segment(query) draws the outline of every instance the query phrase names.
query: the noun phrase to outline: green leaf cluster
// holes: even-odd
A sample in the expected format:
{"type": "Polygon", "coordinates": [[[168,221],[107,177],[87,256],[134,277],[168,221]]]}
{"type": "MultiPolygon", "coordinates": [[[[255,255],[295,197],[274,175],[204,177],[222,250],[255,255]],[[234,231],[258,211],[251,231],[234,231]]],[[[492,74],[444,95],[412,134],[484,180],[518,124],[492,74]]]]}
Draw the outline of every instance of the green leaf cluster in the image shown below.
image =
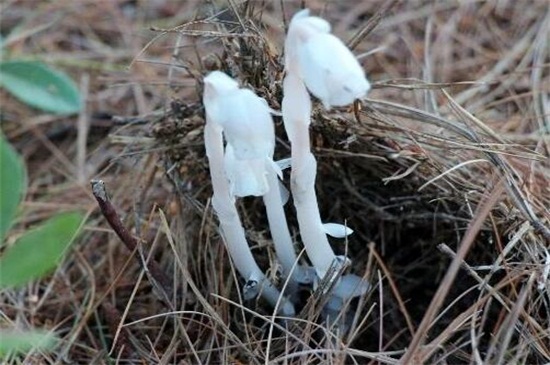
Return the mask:
{"type": "MultiPolygon", "coordinates": [[[[16,239],[14,243],[9,245],[5,242],[10,228],[17,216],[18,208],[23,198],[26,188],[26,181],[24,165],[21,158],[0,132],[0,249],[0,290],[19,287],[31,281],[42,277],[55,269],[78,232],[83,222],[83,216],[79,213],[73,212],[58,214],[40,225],[25,232],[16,239]]],[[[24,352],[33,349],[47,349],[54,345],[57,337],[51,332],[33,330],[29,331],[0,330],[0,358],[12,353],[24,352]]]]}
{"type": "MultiPolygon", "coordinates": [[[[25,194],[27,184],[24,163],[20,157],[0,132],[0,291],[21,286],[31,281],[42,277],[55,269],[84,222],[81,213],[65,213],[57,215],[40,225],[25,232],[9,244],[6,242],[10,228],[16,220],[19,206],[25,194]]],[[[78,89],[73,80],[64,73],[54,69],[40,61],[16,59],[4,60],[5,50],[11,40],[21,38],[23,33],[17,27],[5,38],[0,36],[0,87],[5,89],[22,102],[38,109],[55,114],[64,115],[77,113],[81,110],[82,100],[78,89]]],[[[43,350],[52,348],[58,340],[53,332],[37,330],[23,331],[12,329],[0,329],[0,359],[10,354],[23,353],[34,349],[43,350]]]]}

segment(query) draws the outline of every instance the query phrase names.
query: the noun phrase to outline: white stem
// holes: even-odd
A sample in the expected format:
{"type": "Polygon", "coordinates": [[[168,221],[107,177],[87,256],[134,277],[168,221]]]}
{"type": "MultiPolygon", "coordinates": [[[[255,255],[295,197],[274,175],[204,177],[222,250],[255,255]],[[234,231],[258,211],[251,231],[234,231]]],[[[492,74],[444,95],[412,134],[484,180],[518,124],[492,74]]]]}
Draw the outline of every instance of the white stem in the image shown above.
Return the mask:
{"type": "Polygon", "coordinates": [[[323,279],[337,258],[328,241],[321,219],[315,191],[316,161],[310,150],[309,128],[311,107],[311,101],[304,84],[294,73],[287,73],[283,85],[284,96],[282,103],[282,110],[284,125],[292,145],[291,160],[291,188],[297,215],[300,232],[307,254],[311,261],[319,278],[323,279]]]}
{"type": "Polygon", "coordinates": [[[290,292],[292,293],[295,288],[297,283],[307,283],[311,281],[308,277],[305,269],[297,264],[297,257],[290,232],[288,226],[281,196],[278,178],[275,170],[271,166],[267,166],[267,178],[269,189],[263,198],[266,209],[271,234],[274,244],[277,256],[282,266],[283,272],[285,278],[290,278],[290,292]]]}
{"type": "MultiPolygon", "coordinates": [[[[284,95],[282,105],[282,110],[284,125],[292,145],[291,160],[291,186],[301,237],[307,252],[319,279],[325,279],[326,275],[330,272],[329,282],[336,280],[341,268],[349,264],[349,260],[344,257],[335,255],[328,241],[325,229],[321,220],[315,189],[316,161],[310,150],[309,125],[310,121],[311,101],[304,84],[297,76],[289,72],[285,78],[283,85],[284,95]]],[[[349,273],[340,278],[334,284],[330,302],[339,311],[348,299],[365,294],[368,288],[368,284],[362,281],[360,277],[349,273]]]]}
{"type": "Polygon", "coordinates": [[[285,43],[285,70],[287,74],[283,83],[283,93],[282,112],[284,125],[292,145],[291,171],[291,186],[302,240],[319,279],[324,279],[334,284],[328,309],[341,308],[346,300],[365,293],[369,286],[353,274],[338,278],[339,271],[350,262],[344,257],[335,255],[327,239],[326,232],[340,236],[346,236],[349,232],[348,228],[332,225],[323,226],[321,219],[315,191],[316,161],[310,150],[309,128],[311,112],[311,102],[308,91],[320,99],[325,107],[348,105],[356,99],[364,96],[370,87],[361,67],[349,49],[337,38],[330,33],[330,25],[323,19],[309,15],[309,10],[305,9],[299,12],[292,18],[285,43]]]}
{"type": "MultiPolygon", "coordinates": [[[[254,281],[264,297],[274,308],[282,295],[265,276],[257,264],[249,248],[241,222],[232,197],[229,190],[229,184],[224,173],[223,158],[224,153],[222,128],[208,121],[208,115],[204,135],[206,152],[209,162],[210,171],[214,194],[212,200],[213,207],[217,214],[220,222],[222,236],[231,257],[240,275],[247,280],[247,285],[254,281]]],[[[285,298],[281,298],[279,311],[284,315],[291,316],[295,314],[293,305],[285,298]]]]}

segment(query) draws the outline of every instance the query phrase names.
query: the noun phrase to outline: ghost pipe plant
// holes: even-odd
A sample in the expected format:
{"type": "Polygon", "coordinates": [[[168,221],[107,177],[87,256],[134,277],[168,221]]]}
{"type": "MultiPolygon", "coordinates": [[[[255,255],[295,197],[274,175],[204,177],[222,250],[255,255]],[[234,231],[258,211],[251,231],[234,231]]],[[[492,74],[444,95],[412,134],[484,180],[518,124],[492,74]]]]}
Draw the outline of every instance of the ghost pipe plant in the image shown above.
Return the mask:
{"type": "Polygon", "coordinates": [[[341,40],[330,33],[331,28],[328,22],[321,18],[309,15],[309,10],[305,9],[293,15],[285,42],[285,68],[288,74],[294,74],[304,83],[309,91],[321,101],[326,109],[335,106],[343,106],[351,104],[355,100],[365,96],[369,89],[370,85],[360,64],[350,51],[341,40]]]}
{"type": "MultiPolygon", "coordinates": [[[[256,263],[248,246],[240,219],[234,203],[235,196],[263,196],[274,241],[277,254],[283,265],[285,274],[290,275],[291,268],[297,260],[284,214],[276,172],[280,171],[272,159],[275,141],[274,128],[269,108],[265,100],[255,95],[252,91],[238,88],[238,83],[222,72],[214,71],[204,78],[205,88],[203,99],[206,112],[205,143],[214,193],[212,203],[220,221],[222,235],[237,269],[247,281],[244,292],[246,298],[250,298],[256,295],[260,287],[263,287],[262,294],[274,307],[281,294],[265,277],[256,263]],[[223,140],[225,135],[226,143],[225,150],[223,140]]],[[[293,315],[294,309],[291,302],[282,297],[282,314],[293,315]]],[[[296,275],[302,274],[300,270],[295,270],[296,275]]],[[[298,276],[292,280],[300,281],[298,276]]]]}
{"type": "MultiPolygon", "coordinates": [[[[364,73],[357,60],[341,41],[330,33],[330,25],[323,19],[309,15],[309,10],[305,9],[297,13],[291,21],[285,43],[285,64],[286,76],[283,83],[282,115],[286,131],[292,145],[291,160],[291,185],[301,237],[307,252],[319,279],[323,279],[329,273],[336,274],[348,261],[345,257],[335,256],[327,238],[327,233],[336,237],[344,237],[352,232],[344,226],[334,224],[324,225],[321,220],[315,191],[316,161],[310,150],[309,127],[312,104],[307,89],[320,100],[326,109],[335,106],[342,106],[352,103],[355,99],[365,96],[370,87],[364,73]]],[[[331,294],[344,299],[366,292],[366,285],[357,285],[361,282],[353,275],[346,275],[339,280],[331,294]]],[[[336,276],[325,278],[332,281],[336,276]]]]}
{"type": "Polygon", "coordinates": [[[230,105],[231,101],[240,94],[244,100],[251,94],[241,92],[236,82],[221,72],[213,72],[205,78],[205,89],[203,99],[206,112],[206,122],[204,134],[206,153],[208,158],[213,189],[212,205],[218,216],[220,223],[221,233],[235,266],[242,277],[247,281],[243,293],[245,299],[250,299],[256,296],[261,289],[262,294],[274,307],[281,300],[281,312],[285,315],[294,315],[293,305],[285,298],[281,298],[281,294],[265,276],[257,264],[249,248],[245,235],[235,204],[234,192],[237,191],[241,194],[250,193],[260,195],[267,189],[262,173],[253,173],[237,174],[237,170],[232,170],[233,181],[231,187],[225,169],[236,161],[234,155],[250,157],[254,150],[252,147],[256,141],[250,139],[248,145],[237,144],[236,151],[232,142],[231,132],[227,137],[228,146],[224,152],[223,132],[229,123],[229,128],[234,127],[232,123],[239,120],[233,119],[232,111],[241,112],[238,104],[230,105]]]}
{"type": "MultiPolygon", "coordinates": [[[[283,186],[279,184],[278,175],[281,175],[281,171],[277,164],[272,161],[273,150],[269,155],[262,158],[246,160],[237,160],[231,143],[227,143],[225,155],[225,168],[230,186],[230,191],[236,196],[261,195],[266,209],[269,226],[277,257],[281,264],[284,278],[289,278],[288,293],[295,294],[298,283],[307,284],[312,282],[312,276],[309,269],[297,264],[297,258],[283,208],[286,199],[282,196],[288,193],[283,186]],[[253,174],[260,175],[261,183],[258,177],[253,174]]],[[[265,141],[267,145],[274,139],[274,135],[265,141]]],[[[252,133],[257,133],[260,129],[251,129],[252,133]]],[[[262,117],[256,113],[255,118],[262,117]]],[[[226,135],[231,133],[227,131],[226,135]]]]}

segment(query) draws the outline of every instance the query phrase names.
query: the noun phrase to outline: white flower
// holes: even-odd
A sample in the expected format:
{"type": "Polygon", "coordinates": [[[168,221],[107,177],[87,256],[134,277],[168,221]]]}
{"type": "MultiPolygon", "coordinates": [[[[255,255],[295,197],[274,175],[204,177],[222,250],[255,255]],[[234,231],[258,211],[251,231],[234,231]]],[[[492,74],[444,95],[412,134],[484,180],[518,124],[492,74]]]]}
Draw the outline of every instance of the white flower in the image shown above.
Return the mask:
{"type": "Polygon", "coordinates": [[[251,299],[260,293],[285,316],[293,316],[295,312],[293,304],[268,280],[257,264],[248,245],[243,227],[235,205],[235,194],[248,195],[252,193],[260,193],[267,189],[266,175],[266,165],[276,165],[271,159],[273,153],[274,139],[273,127],[267,103],[248,90],[239,89],[237,81],[216,70],[205,77],[205,85],[203,99],[206,115],[206,123],[204,133],[206,154],[208,158],[213,190],[212,205],[218,216],[220,223],[220,232],[237,270],[246,281],[243,291],[244,300],[251,299]],[[254,131],[258,132],[260,136],[254,136],[254,131]],[[224,135],[226,140],[224,145],[224,135]]]}
{"type": "Polygon", "coordinates": [[[266,177],[266,168],[270,168],[274,149],[275,138],[274,127],[270,109],[266,101],[247,89],[240,89],[236,81],[220,71],[214,71],[204,78],[205,84],[204,103],[210,120],[221,128],[226,141],[224,164],[226,175],[229,180],[232,195],[240,197],[252,195],[257,196],[264,195],[268,189],[266,177]]]}
{"type": "Polygon", "coordinates": [[[224,165],[226,173],[230,186],[230,192],[232,196],[240,197],[251,196],[262,196],[267,193],[269,187],[267,179],[267,173],[266,169],[271,167],[268,163],[268,158],[236,159],[232,144],[228,143],[225,148],[224,165]]]}
{"type": "Polygon", "coordinates": [[[334,284],[329,301],[324,309],[338,318],[341,310],[348,299],[362,295],[367,291],[368,285],[361,282],[361,278],[354,275],[346,275],[340,278],[339,273],[351,263],[345,256],[336,256],[327,238],[327,234],[337,238],[344,238],[354,232],[344,225],[332,223],[322,223],[315,190],[316,161],[311,151],[308,126],[311,118],[311,101],[307,91],[320,99],[326,108],[350,104],[356,99],[365,96],[370,86],[360,65],[349,49],[337,38],[330,33],[330,25],[323,19],[311,16],[307,9],[296,14],[291,21],[285,43],[285,68],[286,74],[283,84],[282,114],[285,128],[290,139],[292,148],[291,167],[291,186],[301,237],[318,280],[325,279],[334,284]]]}
{"type": "Polygon", "coordinates": [[[330,33],[330,25],[323,19],[309,15],[309,10],[305,9],[296,14],[291,21],[285,45],[286,58],[285,63],[286,68],[289,73],[296,73],[302,80],[310,92],[322,101],[323,105],[328,109],[332,106],[342,106],[350,104],[356,99],[364,97],[371,87],[360,64],[348,48],[344,45],[342,41],[330,33]]]}

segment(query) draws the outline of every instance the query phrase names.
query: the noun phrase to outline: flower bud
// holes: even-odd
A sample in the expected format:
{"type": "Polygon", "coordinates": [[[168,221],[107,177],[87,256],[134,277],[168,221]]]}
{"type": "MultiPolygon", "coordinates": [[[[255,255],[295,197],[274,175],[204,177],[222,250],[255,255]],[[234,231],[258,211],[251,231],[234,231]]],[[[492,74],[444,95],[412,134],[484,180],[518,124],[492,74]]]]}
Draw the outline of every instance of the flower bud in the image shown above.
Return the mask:
{"type": "Polygon", "coordinates": [[[294,16],[290,25],[285,46],[287,71],[298,74],[310,92],[319,99],[327,109],[333,106],[342,106],[350,104],[356,99],[364,97],[369,89],[370,85],[360,64],[351,52],[342,41],[330,33],[330,26],[321,18],[309,16],[307,11],[301,11],[294,16]]]}

